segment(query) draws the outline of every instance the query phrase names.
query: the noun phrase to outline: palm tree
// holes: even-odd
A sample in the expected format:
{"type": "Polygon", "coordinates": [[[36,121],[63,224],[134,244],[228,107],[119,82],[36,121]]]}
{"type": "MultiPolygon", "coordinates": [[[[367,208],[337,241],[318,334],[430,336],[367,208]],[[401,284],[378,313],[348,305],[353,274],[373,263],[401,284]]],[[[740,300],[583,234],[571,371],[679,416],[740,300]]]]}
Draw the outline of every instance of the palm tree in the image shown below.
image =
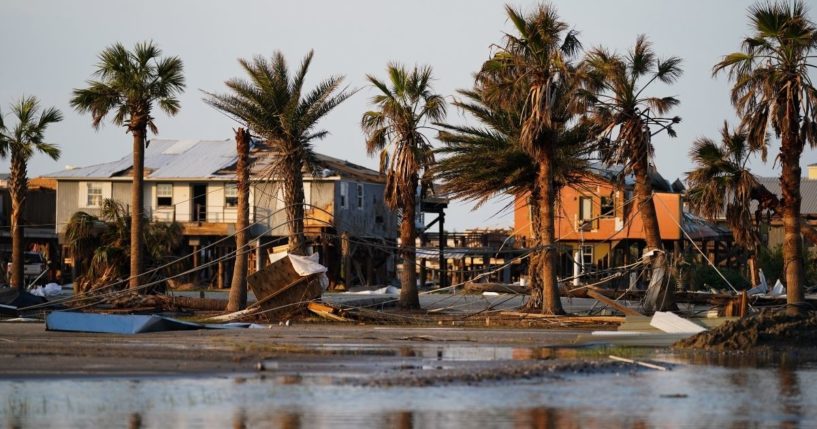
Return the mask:
{"type": "MultiPolygon", "coordinates": [[[[521,132],[521,115],[524,111],[523,104],[507,111],[498,106],[491,106],[478,87],[468,91],[458,91],[463,98],[452,104],[481,122],[479,127],[438,124],[442,129],[438,137],[445,145],[434,152],[441,156],[433,170],[434,177],[442,181],[442,191],[454,198],[473,202],[476,209],[493,197],[503,194],[511,195],[516,198],[540,194],[539,183],[536,179],[537,164],[533,158],[518,145],[521,132]]],[[[584,127],[578,126],[563,131],[557,139],[560,143],[556,155],[554,184],[558,189],[568,183],[576,184],[582,181],[587,165],[588,146],[587,131],[584,127]]],[[[528,263],[531,297],[527,304],[530,309],[541,309],[543,298],[540,258],[536,258],[538,253],[532,253],[528,263]]],[[[539,201],[533,201],[532,205],[539,208],[539,201]]]]}
{"type": "Polygon", "coordinates": [[[800,211],[801,202],[800,187],[801,175],[800,158],[806,143],[817,148],[817,93],[808,69],[817,67],[813,61],[817,52],[817,26],[808,18],[805,4],[801,1],[760,3],[748,9],[753,34],[744,39],[741,50],[727,55],[713,67],[713,76],[725,70],[733,83],[731,99],[753,145],[769,145],[767,134],[770,126],[781,143],[779,156],[781,168],[782,213],[784,228],[784,267],[787,290],[787,302],[791,311],[796,313],[804,300],[803,282],[804,278],[803,249],[801,234],[800,211]]]}
{"type": "Polygon", "coordinates": [[[136,44],[131,52],[118,42],[100,53],[94,80],[87,81],[88,87],[74,90],[71,105],[80,113],[91,112],[93,128],[97,129],[108,114],[113,113],[112,124],[123,127],[132,134],[133,154],[131,205],[131,219],[135,220],[130,227],[130,287],[137,290],[143,264],[143,211],[144,153],[148,129],[155,135],[158,131],[152,115],[155,106],[169,115],[174,115],[180,110],[180,103],[177,97],[184,90],[183,64],[179,57],[161,57],[162,51],[152,42],[142,42],[136,44]]]}
{"type": "Polygon", "coordinates": [[[245,308],[247,304],[247,286],[248,256],[247,252],[249,219],[249,197],[250,191],[249,184],[249,165],[250,135],[245,129],[239,127],[235,132],[235,136],[237,156],[236,168],[238,200],[237,209],[237,216],[235,240],[236,244],[236,253],[227,308],[226,312],[234,312],[245,308]]]}
{"type": "Polygon", "coordinates": [[[748,168],[747,165],[755,151],[764,150],[763,146],[750,147],[746,132],[742,130],[730,131],[728,124],[724,122],[720,144],[708,138],[699,138],[693,144],[690,155],[697,168],[687,173],[687,180],[689,187],[687,191],[687,200],[691,209],[695,212],[709,219],[716,219],[724,215],[736,243],[748,250],[753,261],[760,239],[759,232],[751,211],[751,201],[762,186],[748,168]]]}
{"type": "Polygon", "coordinates": [[[295,74],[291,76],[286,60],[281,52],[276,52],[270,60],[258,55],[251,60],[238,59],[250,80],[236,78],[226,81],[229,94],[218,94],[206,92],[205,102],[228,115],[266,140],[281,157],[273,166],[270,176],[281,177],[289,229],[289,252],[302,255],[305,251],[304,224],[304,202],[303,169],[314,170],[316,165],[313,143],[327,136],[328,131],[316,129],[318,121],[354,93],[341,88],[344,77],[332,76],[322,81],[313,89],[307,92],[304,87],[305,78],[313,57],[312,50],[305,57],[295,74]]]}
{"type": "Polygon", "coordinates": [[[641,34],[633,47],[626,55],[612,53],[602,48],[597,48],[588,53],[585,63],[590,77],[588,91],[584,93],[593,106],[587,118],[598,131],[597,136],[600,143],[599,154],[603,162],[609,165],[622,165],[624,174],[632,173],[635,178],[635,199],[644,227],[647,251],[656,250],[656,256],[653,260],[653,273],[644,306],[645,311],[667,310],[675,307],[672,291],[667,282],[662,282],[666,257],[664,253],[653,196],[651,173],[654,169],[652,137],[664,131],[671,137],[677,136],[672,126],[680,122],[680,117],[667,116],[671,109],[679,104],[679,100],[673,96],[657,97],[644,94],[657,82],[672,84],[681,76],[680,57],[670,57],[664,60],[657,57],[646,37],[641,34]]]}
{"type": "Polygon", "coordinates": [[[0,111],[0,157],[5,158],[10,155],[9,193],[11,200],[12,257],[11,286],[20,289],[24,287],[23,255],[24,247],[24,234],[22,222],[22,217],[27,191],[27,162],[37,152],[45,154],[56,161],[60,155],[60,149],[55,145],[45,142],[44,132],[50,124],[62,121],[62,115],[59,110],[53,107],[41,110],[39,101],[35,96],[21,98],[18,102],[11,106],[12,113],[17,120],[17,125],[10,129],[5,126],[0,111]]]}
{"type": "MultiPolygon", "coordinates": [[[[104,199],[102,205],[99,217],[80,211],[73,214],[66,226],[66,240],[77,269],[77,276],[74,283],[76,291],[90,290],[96,287],[109,285],[127,272],[130,256],[129,251],[131,218],[127,210],[121,203],[111,199],[104,199]]],[[[143,219],[144,225],[142,240],[145,244],[146,254],[146,262],[148,266],[164,265],[176,258],[175,254],[182,242],[182,226],[176,222],[152,222],[148,219],[143,219]]]]}
{"type": "Polygon", "coordinates": [[[434,162],[433,149],[430,141],[423,133],[423,129],[431,122],[439,122],[445,118],[446,104],[442,96],[434,92],[431,85],[432,71],[429,66],[415,67],[410,71],[400,64],[389,64],[387,68],[388,81],[383,81],[371,75],[367,75],[369,82],[379,91],[371,100],[377,109],[364,113],[360,124],[366,136],[366,149],[370,156],[380,151],[380,171],[386,174],[384,201],[389,208],[401,210],[400,253],[403,264],[399,305],[406,310],[420,308],[416,282],[415,253],[416,228],[415,224],[418,190],[422,180],[424,185],[430,183],[430,175],[425,174],[434,162]]]}
{"type": "Polygon", "coordinates": [[[540,253],[534,261],[540,263],[543,286],[543,313],[563,314],[556,276],[555,221],[556,188],[555,184],[557,155],[560,145],[559,136],[584,110],[580,98],[575,96],[579,86],[578,72],[572,61],[582,48],[574,30],[570,30],[567,24],[559,19],[556,9],[550,5],[542,5],[527,15],[506,5],[506,11],[518,34],[506,34],[504,45],[483,66],[477,77],[477,82],[485,88],[486,99],[509,110],[523,105],[520,121],[519,147],[533,159],[537,166],[536,177],[537,184],[530,200],[539,204],[533,209],[532,224],[540,253]]]}

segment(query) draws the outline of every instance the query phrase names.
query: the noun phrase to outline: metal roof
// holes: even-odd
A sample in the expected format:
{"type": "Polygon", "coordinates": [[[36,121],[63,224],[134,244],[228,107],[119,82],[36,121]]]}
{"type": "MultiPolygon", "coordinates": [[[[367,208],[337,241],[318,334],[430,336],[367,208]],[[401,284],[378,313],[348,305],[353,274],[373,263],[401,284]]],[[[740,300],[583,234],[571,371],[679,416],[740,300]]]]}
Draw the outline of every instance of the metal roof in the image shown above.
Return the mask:
{"type": "MultiPolygon", "coordinates": [[[[800,214],[817,214],[817,180],[802,178],[801,180],[800,191],[802,200],[800,214]]],[[[778,198],[781,198],[782,194],[780,187],[780,182],[778,177],[758,177],[758,182],[771,192],[775,194],[778,198]]],[[[753,210],[757,203],[753,201],[753,210]]]]}
{"type": "MultiPolygon", "coordinates": [[[[193,179],[218,178],[229,179],[235,177],[235,167],[236,159],[234,142],[230,140],[181,140],[151,139],[145,151],[145,178],[157,180],[168,179],[193,179]]],[[[58,179],[98,179],[118,177],[131,177],[132,153],[119,160],[85,167],[68,169],[42,176],[58,179]]],[[[321,176],[337,175],[363,181],[379,183],[384,181],[384,177],[376,171],[345,161],[320,154],[316,154],[317,161],[323,169],[321,176]]],[[[276,153],[260,142],[255,142],[251,156],[254,160],[251,172],[252,177],[267,177],[270,165],[276,162],[276,153]]]]}
{"type": "Polygon", "coordinates": [[[693,240],[710,239],[722,239],[731,236],[731,231],[727,228],[708,221],[700,217],[686,211],[684,210],[682,227],[685,234],[693,240]]]}

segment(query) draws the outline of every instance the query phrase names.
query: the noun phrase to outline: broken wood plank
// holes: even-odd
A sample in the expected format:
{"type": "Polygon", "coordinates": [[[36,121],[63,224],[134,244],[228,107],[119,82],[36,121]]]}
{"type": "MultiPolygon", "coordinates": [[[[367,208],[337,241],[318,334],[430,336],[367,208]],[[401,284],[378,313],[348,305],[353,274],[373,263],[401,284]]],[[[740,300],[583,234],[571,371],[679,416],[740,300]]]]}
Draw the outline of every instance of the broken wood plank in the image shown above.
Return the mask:
{"type": "Polygon", "coordinates": [[[610,359],[622,362],[634,364],[639,365],[644,367],[661,371],[667,371],[668,368],[657,365],[646,362],[625,358],[613,355],[609,355],[610,359]]]}
{"type": "Polygon", "coordinates": [[[592,298],[600,302],[621,312],[626,316],[641,316],[642,314],[635,310],[625,306],[597,292],[598,291],[587,289],[587,295],[592,298]]]}
{"type": "Polygon", "coordinates": [[[319,303],[315,302],[310,302],[307,307],[311,312],[323,318],[335,321],[342,322],[349,322],[350,320],[336,314],[334,313],[338,310],[333,307],[319,303]]]}
{"type": "Polygon", "coordinates": [[[572,323],[622,323],[625,321],[625,317],[617,316],[574,316],[552,315],[507,311],[499,312],[500,316],[519,317],[533,319],[539,319],[557,321],[572,323]]]}

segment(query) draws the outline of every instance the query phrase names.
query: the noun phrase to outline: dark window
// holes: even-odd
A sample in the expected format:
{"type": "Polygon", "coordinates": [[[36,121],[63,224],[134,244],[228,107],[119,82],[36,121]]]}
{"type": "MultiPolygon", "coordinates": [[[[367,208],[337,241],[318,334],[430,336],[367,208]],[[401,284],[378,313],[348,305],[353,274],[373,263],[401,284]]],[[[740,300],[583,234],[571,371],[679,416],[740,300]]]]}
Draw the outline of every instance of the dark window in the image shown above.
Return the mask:
{"type": "Polygon", "coordinates": [[[236,207],[238,203],[238,191],[237,184],[225,184],[224,192],[225,194],[225,207],[236,207]]]}
{"type": "Polygon", "coordinates": [[[600,212],[601,217],[615,217],[615,212],[614,197],[606,197],[602,196],[601,199],[601,214],[600,212]]]}

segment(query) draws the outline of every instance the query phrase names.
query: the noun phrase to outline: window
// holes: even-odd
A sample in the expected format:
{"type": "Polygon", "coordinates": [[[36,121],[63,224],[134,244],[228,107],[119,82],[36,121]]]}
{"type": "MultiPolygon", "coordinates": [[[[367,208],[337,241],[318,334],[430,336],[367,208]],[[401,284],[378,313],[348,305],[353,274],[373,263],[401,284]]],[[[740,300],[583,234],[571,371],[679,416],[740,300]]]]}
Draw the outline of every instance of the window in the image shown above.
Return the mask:
{"type": "Polygon", "coordinates": [[[593,263],[593,246],[585,245],[581,247],[582,260],[581,261],[583,267],[590,267],[593,263]]]}
{"type": "Polygon", "coordinates": [[[615,217],[615,207],[614,198],[611,196],[606,197],[602,195],[601,200],[600,208],[601,208],[600,212],[601,217],[615,217]]]}
{"type": "Polygon", "coordinates": [[[357,208],[359,209],[363,209],[364,203],[364,186],[361,184],[357,184],[357,208]]]}
{"type": "Polygon", "coordinates": [[[348,191],[348,183],[341,183],[340,186],[340,207],[345,209],[347,207],[348,201],[347,203],[348,191]]]}
{"type": "Polygon", "coordinates": [[[103,191],[101,183],[87,183],[87,196],[86,207],[101,207],[103,200],[103,191]]]}
{"type": "Polygon", "coordinates": [[[169,207],[173,206],[173,197],[172,199],[173,189],[172,184],[164,183],[156,184],[157,207],[169,207]]]}
{"type": "Polygon", "coordinates": [[[237,184],[233,183],[225,184],[224,190],[225,200],[225,207],[236,207],[238,203],[238,191],[237,184]]]}

